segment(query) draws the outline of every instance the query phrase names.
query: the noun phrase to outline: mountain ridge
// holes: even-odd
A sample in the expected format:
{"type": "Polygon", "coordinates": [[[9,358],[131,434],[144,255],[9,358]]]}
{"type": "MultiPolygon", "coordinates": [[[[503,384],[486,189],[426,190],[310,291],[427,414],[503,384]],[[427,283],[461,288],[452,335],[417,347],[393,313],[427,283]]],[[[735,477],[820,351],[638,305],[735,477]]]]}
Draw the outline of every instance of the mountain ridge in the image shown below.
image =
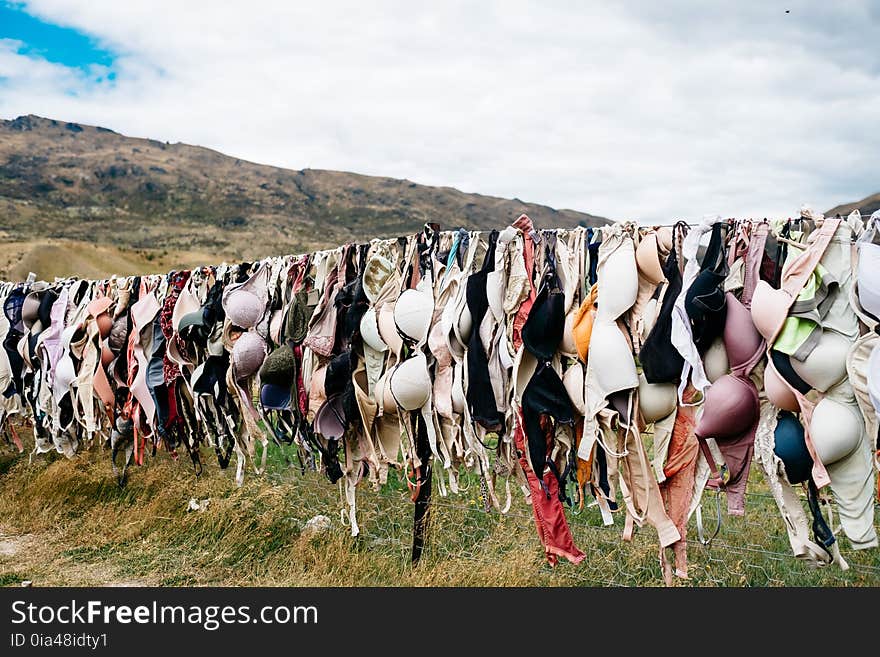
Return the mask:
{"type": "Polygon", "coordinates": [[[876,193],[868,196],[858,201],[841,204],[823,213],[827,216],[832,216],[839,214],[846,216],[854,210],[858,209],[862,216],[868,217],[874,212],[880,209],[880,193],[876,193]]]}
{"type": "Polygon", "coordinates": [[[539,228],[565,228],[581,225],[601,226],[609,220],[587,213],[461,191],[454,188],[421,185],[410,180],[310,168],[295,170],[255,163],[200,146],[126,136],[108,128],[29,115],[0,121],[0,243],[70,240],[151,255],[153,262],[164,264],[166,255],[193,252],[215,256],[214,260],[252,259],[271,255],[299,253],[377,237],[393,237],[417,232],[425,222],[438,222],[444,229],[465,228],[483,230],[505,227],[523,213],[528,214],[539,228]]]}

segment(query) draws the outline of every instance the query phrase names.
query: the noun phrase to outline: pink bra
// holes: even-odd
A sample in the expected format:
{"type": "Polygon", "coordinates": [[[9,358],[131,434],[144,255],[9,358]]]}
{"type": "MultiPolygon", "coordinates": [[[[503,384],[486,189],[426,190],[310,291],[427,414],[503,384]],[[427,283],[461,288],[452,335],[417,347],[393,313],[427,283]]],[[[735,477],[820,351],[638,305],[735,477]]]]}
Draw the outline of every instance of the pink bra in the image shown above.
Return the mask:
{"type": "Polygon", "coordinates": [[[752,318],[756,327],[768,344],[772,344],[782,327],[790,309],[822,257],[840,223],[840,218],[825,219],[821,228],[816,232],[814,241],[805,246],[805,250],[788,264],[783,273],[781,289],[775,289],[763,280],[757,282],[751,304],[752,318]]]}

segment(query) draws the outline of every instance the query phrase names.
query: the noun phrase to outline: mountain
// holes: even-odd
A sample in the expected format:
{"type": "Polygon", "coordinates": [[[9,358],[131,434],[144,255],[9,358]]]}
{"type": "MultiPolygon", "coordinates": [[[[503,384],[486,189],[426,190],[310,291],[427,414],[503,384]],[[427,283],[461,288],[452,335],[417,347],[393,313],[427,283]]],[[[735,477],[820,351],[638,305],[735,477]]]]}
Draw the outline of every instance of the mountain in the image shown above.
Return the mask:
{"type": "Polygon", "coordinates": [[[854,210],[858,209],[860,213],[863,217],[868,217],[874,212],[880,209],[880,193],[876,193],[856,202],[839,205],[823,213],[827,216],[832,216],[839,214],[846,216],[854,210]]]}
{"type": "Polygon", "coordinates": [[[538,227],[568,227],[608,223],[604,218],[571,210],[557,210],[541,205],[463,192],[447,187],[431,187],[404,180],[317,169],[291,170],[248,162],[203,147],[123,136],[109,129],[27,115],[0,122],[0,275],[26,275],[29,267],[39,267],[38,276],[66,275],[91,262],[91,273],[108,270],[118,273],[164,271],[172,267],[301,252],[377,237],[391,237],[415,232],[428,220],[447,228],[491,229],[505,227],[521,213],[528,213],[538,227]],[[68,268],[65,252],[76,254],[68,268]]]}

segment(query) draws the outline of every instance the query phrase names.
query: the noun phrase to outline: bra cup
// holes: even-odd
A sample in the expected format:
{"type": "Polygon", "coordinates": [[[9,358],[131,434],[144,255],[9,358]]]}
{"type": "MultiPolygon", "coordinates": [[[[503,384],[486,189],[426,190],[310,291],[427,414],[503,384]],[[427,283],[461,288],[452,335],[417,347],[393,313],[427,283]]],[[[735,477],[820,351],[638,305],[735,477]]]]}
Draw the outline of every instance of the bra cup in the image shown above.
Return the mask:
{"type": "Polygon", "coordinates": [[[326,366],[323,366],[312,373],[309,383],[308,412],[313,416],[321,406],[326,398],[325,391],[325,386],[326,366]]]}
{"type": "Polygon", "coordinates": [[[429,294],[416,289],[404,290],[394,305],[394,322],[400,332],[411,340],[419,343],[426,338],[431,327],[431,319],[434,314],[434,298],[429,294]]]}
{"type": "Polygon", "coordinates": [[[815,389],[823,393],[847,376],[846,361],[851,345],[849,340],[835,331],[825,330],[816,346],[804,361],[800,361],[795,358],[790,359],[792,367],[801,379],[815,389]]]}
{"type": "Polygon", "coordinates": [[[461,298],[454,295],[446,304],[443,308],[441,315],[440,322],[446,344],[450,353],[456,361],[460,361],[464,356],[464,351],[466,344],[459,339],[458,334],[458,324],[460,317],[462,302],[461,298]]]}
{"type": "Polygon", "coordinates": [[[573,332],[573,327],[574,317],[576,310],[574,309],[565,315],[564,328],[561,341],[557,351],[566,356],[575,357],[578,355],[578,351],[573,332]]]}
{"type": "Polygon", "coordinates": [[[284,309],[280,309],[272,312],[269,324],[269,337],[274,345],[279,346],[282,342],[282,330],[284,325],[285,315],[284,309]]]}
{"type": "Polygon", "coordinates": [[[103,367],[107,367],[114,360],[115,356],[113,352],[105,342],[101,347],[101,363],[103,367]]]}
{"type": "Polygon", "coordinates": [[[316,413],[314,421],[314,428],[316,432],[327,440],[336,439],[340,439],[345,433],[344,411],[342,407],[342,402],[341,395],[336,395],[325,400],[316,413]]]}
{"type": "Polygon", "coordinates": [[[703,357],[704,370],[709,381],[713,383],[729,372],[729,364],[727,352],[724,341],[720,337],[714,340],[703,357]]]}
{"type": "Polygon", "coordinates": [[[668,416],[677,408],[677,388],[673,383],[650,384],[643,374],[639,374],[639,410],[645,422],[650,424],[668,416]]]}
{"type": "Polygon", "coordinates": [[[751,314],[753,322],[761,336],[770,343],[775,338],[787,315],[790,304],[791,298],[785,291],[773,288],[765,280],[759,280],[754,291],[751,304],[751,314]]]}
{"type": "Polygon", "coordinates": [[[21,308],[21,319],[26,329],[30,329],[38,321],[39,315],[39,310],[41,302],[40,296],[36,293],[32,292],[26,296],[21,308]]]}
{"type": "Polygon", "coordinates": [[[389,378],[389,386],[393,397],[400,408],[407,411],[419,410],[430,398],[432,387],[432,383],[427,367],[427,361],[424,355],[419,351],[416,355],[400,364],[393,370],[389,378]]]}
{"type": "MultiPolygon", "coordinates": [[[[213,334],[209,338],[207,344],[207,351],[210,356],[222,356],[225,352],[225,347],[222,338],[222,329],[213,334]]],[[[218,322],[218,329],[221,326],[218,322]]]]}
{"type": "Polygon", "coordinates": [[[449,366],[453,359],[444,335],[442,327],[439,322],[432,324],[428,334],[427,345],[430,352],[435,358],[437,362],[438,370],[449,366]]]}
{"type": "Polygon", "coordinates": [[[394,321],[399,331],[415,342],[420,342],[424,340],[428,333],[433,315],[434,306],[431,294],[417,289],[408,289],[403,292],[395,303],[393,314],[394,321]]]}
{"type": "Polygon", "coordinates": [[[716,438],[719,442],[737,438],[748,431],[754,424],[759,411],[755,397],[749,389],[751,383],[731,375],[725,375],[709,387],[704,400],[703,411],[697,424],[696,434],[705,438],[716,438]]]}
{"type": "Polygon", "coordinates": [[[506,281],[503,277],[504,272],[500,270],[489,272],[486,281],[486,293],[488,306],[488,310],[497,318],[501,318],[504,316],[503,303],[503,293],[506,281]]]}
{"type": "Polygon", "coordinates": [[[860,443],[863,429],[863,422],[849,406],[840,403],[826,396],[817,404],[813,412],[810,425],[810,434],[812,442],[818,456],[823,464],[829,465],[841,460],[854,452],[860,443]]]}
{"type": "Polygon", "coordinates": [[[864,310],[880,320],[880,282],[877,278],[877,273],[880,269],[880,245],[869,243],[859,244],[857,272],[858,283],[857,292],[859,303],[864,310]]]}
{"type": "Polygon", "coordinates": [[[388,346],[382,338],[379,332],[375,309],[369,308],[364,314],[361,319],[360,326],[360,331],[363,342],[371,348],[378,352],[383,352],[387,350],[388,346]]]}
{"type": "Polygon", "coordinates": [[[375,303],[379,297],[385,284],[394,273],[394,265],[384,247],[380,242],[371,247],[372,252],[369,256],[362,277],[362,286],[364,294],[371,303],[375,303]]]}
{"type": "Polygon", "coordinates": [[[468,344],[473,327],[473,320],[469,309],[465,303],[462,309],[457,322],[457,334],[462,344],[466,345],[468,344]]]}
{"type": "Polygon", "coordinates": [[[612,321],[617,319],[633,306],[636,300],[638,291],[638,274],[631,240],[626,240],[621,247],[608,256],[598,275],[601,287],[600,292],[602,302],[599,306],[597,317],[602,320],[612,321]]]}
{"type": "Polygon", "coordinates": [[[64,355],[58,362],[55,369],[54,388],[56,402],[60,400],[67,393],[71,383],[76,377],[76,373],[73,361],[68,355],[64,355]]]}
{"type": "Polygon", "coordinates": [[[466,404],[466,398],[464,393],[462,373],[463,369],[462,364],[456,364],[453,369],[452,393],[451,395],[453,412],[460,414],[464,412],[466,404]]]}
{"type": "Polygon", "coordinates": [[[223,303],[227,318],[234,324],[242,328],[247,329],[254,327],[258,322],[262,316],[266,304],[255,293],[242,289],[237,289],[230,293],[223,303]]]}
{"type": "Polygon", "coordinates": [[[665,279],[658,251],[658,242],[656,233],[648,233],[640,242],[636,250],[636,261],[639,273],[643,277],[654,285],[658,285],[665,279]]]}
{"type": "Polygon", "coordinates": [[[237,379],[243,379],[256,374],[265,359],[267,346],[264,339],[256,333],[248,331],[242,334],[235,343],[231,352],[230,359],[234,374],[237,379]]]}
{"type": "Polygon", "coordinates": [[[673,232],[671,227],[667,226],[664,226],[657,229],[655,233],[658,247],[662,253],[667,254],[672,249],[673,243],[673,232]]]}
{"type": "Polygon", "coordinates": [[[102,339],[106,339],[108,337],[113,326],[113,321],[111,316],[106,312],[99,315],[96,319],[96,323],[98,327],[99,333],[102,339]]]}
{"type": "Polygon", "coordinates": [[[373,392],[374,398],[381,412],[381,415],[397,415],[397,404],[391,392],[389,381],[392,370],[388,370],[378,379],[373,392]]]}
{"type": "Polygon", "coordinates": [[[563,292],[555,290],[545,283],[539,293],[522,329],[522,339],[524,347],[543,361],[552,360],[562,341],[565,330],[564,297],[563,292]]]}
{"type": "Polygon", "coordinates": [[[659,304],[657,299],[651,297],[645,304],[642,314],[643,323],[642,324],[641,336],[643,341],[647,338],[656,321],[659,310],[659,304]]]}
{"type": "Polygon", "coordinates": [[[880,416],[880,346],[875,346],[872,350],[867,363],[867,376],[868,396],[879,418],[880,416]]]}
{"type": "Polygon", "coordinates": [[[566,371],[562,379],[563,384],[577,412],[582,415],[586,415],[585,386],[585,375],[583,365],[579,362],[574,362],[566,371]]]}
{"type": "Polygon", "coordinates": [[[606,396],[614,392],[638,387],[639,380],[633,356],[629,348],[625,337],[615,322],[597,321],[593,328],[590,342],[589,355],[592,365],[592,372],[602,393],[606,396]]]}
{"type": "Polygon", "coordinates": [[[768,358],[764,372],[764,384],[765,392],[769,401],[775,406],[780,409],[798,413],[800,409],[796,396],[784,381],[771,362],[768,358]]]}
{"type": "Polygon", "coordinates": [[[381,306],[377,313],[377,321],[378,329],[381,339],[393,353],[399,354],[403,346],[403,341],[397,330],[394,319],[394,304],[388,303],[381,306]]]}
{"type": "Polygon", "coordinates": [[[571,330],[573,339],[575,343],[578,355],[582,361],[586,362],[596,313],[594,306],[597,295],[597,288],[594,287],[588,295],[588,297],[576,311],[571,330]]]}
{"type": "Polygon", "coordinates": [[[810,478],[813,462],[806,445],[803,427],[795,415],[784,413],[779,416],[774,434],[774,452],[783,462],[788,481],[792,484],[798,484],[806,481],[810,478]]]}
{"type": "Polygon", "coordinates": [[[755,326],[749,311],[732,293],[726,292],[726,299],[727,314],[725,319],[724,334],[724,342],[730,365],[735,369],[747,362],[755,355],[762,345],[762,338],[755,326]]]}

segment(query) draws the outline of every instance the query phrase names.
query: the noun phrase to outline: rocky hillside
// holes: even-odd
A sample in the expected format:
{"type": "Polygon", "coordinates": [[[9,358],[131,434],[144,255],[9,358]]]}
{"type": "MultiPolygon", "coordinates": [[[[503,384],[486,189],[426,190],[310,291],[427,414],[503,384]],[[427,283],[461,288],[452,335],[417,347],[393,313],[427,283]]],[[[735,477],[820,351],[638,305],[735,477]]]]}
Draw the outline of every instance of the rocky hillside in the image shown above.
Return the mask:
{"type": "Polygon", "coordinates": [[[395,236],[415,232],[427,220],[449,228],[461,226],[483,229],[505,226],[524,211],[541,227],[565,227],[606,223],[602,217],[512,200],[465,193],[451,188],[420,185],[409,181],[324,170],[289,170],[240,160],[202,147],[126,137],[106,128],[64,122],[30,115],[0,122],[0,242],[69,240],[120,249],[162,264],[182,253],[213,256],[213,260],[256,257],[309,250],[367,238],[395,236]]]}
{"type": "Polygon", "coordinates": [[[833,216],[838,213],[845,216],[857,208],[863,217],[868,217],[874,212],[880,209],[880,192],[869,196],[859,201],[852,203],[843,204],[829,210],[824,214],[827,216],[833,216]]]}

